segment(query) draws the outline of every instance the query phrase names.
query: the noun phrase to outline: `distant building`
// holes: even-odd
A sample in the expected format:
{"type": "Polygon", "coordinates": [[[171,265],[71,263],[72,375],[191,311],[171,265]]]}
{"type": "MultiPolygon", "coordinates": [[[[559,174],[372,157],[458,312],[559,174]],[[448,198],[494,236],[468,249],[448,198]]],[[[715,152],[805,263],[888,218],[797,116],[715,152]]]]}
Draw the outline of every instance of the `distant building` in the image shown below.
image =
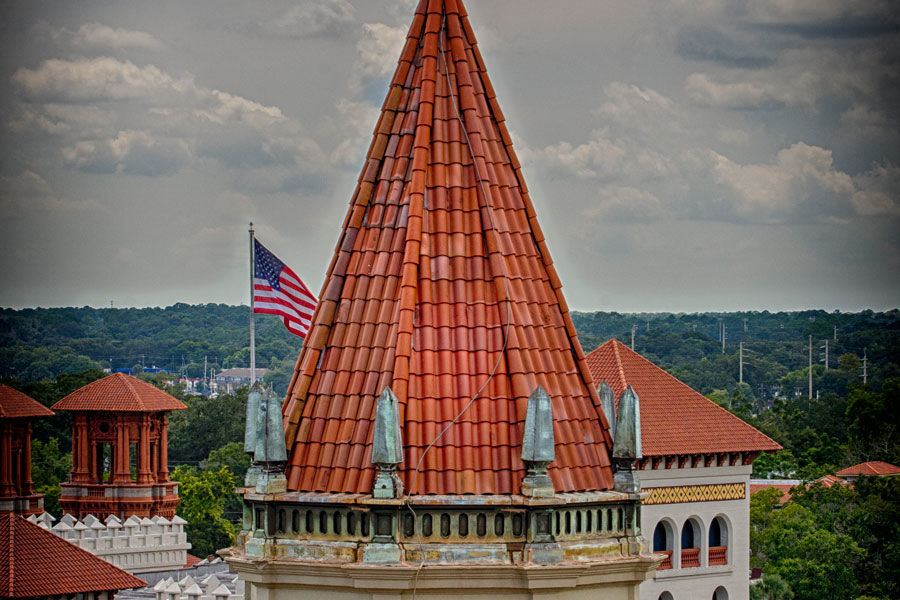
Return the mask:
{"type": "Polygon", "coordinates": [[[123,520],[132,515],[149,518],[156,515],[173,519],[178,502],[177,483],[169,480],[167,440],[167,412],[187,408],[180,401],[150,384],[123,373],[115,373],[91,383],[68,395],[55,404],[53,409],[73,412],[73,466],[69,481],[61,484],[62,492],[59,502],[63,510],[79,519],[91,514],[104,518],[111,514],[123,520]]]}
{"type": "Polygon", "coordinates": [[[881,461],[870,461],[851,466],[836,473],[839,476],[850,482],[854,482],[861,476],[895,476],[900,475],[900,467],[881,461]]]}
{"type": "Polygon", "coordinates": [[[641,528],[654,550],[669,555],[653,576],[640,586],[640,600],[704,599],[723,600],[747,600],[749,596],[749,488],[752,461],[762,452],[776,451],[781,448],[776,442],[692,389],[617,340],[611,340],[585,357],[596,385],[606,382],[614,396],[616,407],[626,388],[631,387],[639,398],[639,416],[642,453],[638,472],[641,490],[647,494],[641,509],[641,528]]]}
{"type": "MultiPolygon", "coordinates": [[[[211,386],[216,393],[231,393],[236,389],[243,386],[249,386],[251,382],[250,372],[250,368],[230,368],[217,373],[211,386]]],[[[269,370],[265,368],[257,368],[255,371],[255,381],[262,382],[269,370]]]]}
{"type": "Polygon", "coordinates": [[[75,598],[82,600],[111,600],[119,590],[145,587],[146,582],[76,546],[46,530],[46,524],[33,523],[20,516],[8,514],[0,516],[0,573],[0,592],[3,598],[32,598],[69,600],[75,598]]]}
{"type": "Polygon", "coordinates": [[[43,495],[35,493],[32,479],[31,450],[32,419],[54,415],[52,411],[28,396],[8,386],[0,384],[0,513],[37,514],[43,512],[43,495]]]}

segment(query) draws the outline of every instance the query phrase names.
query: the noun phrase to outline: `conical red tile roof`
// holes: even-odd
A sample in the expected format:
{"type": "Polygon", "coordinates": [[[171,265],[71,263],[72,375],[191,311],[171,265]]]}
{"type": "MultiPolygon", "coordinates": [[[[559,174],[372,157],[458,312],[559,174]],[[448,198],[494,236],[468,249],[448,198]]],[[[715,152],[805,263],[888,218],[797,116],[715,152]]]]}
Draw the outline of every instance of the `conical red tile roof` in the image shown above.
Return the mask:
{"type": "Polygon", "coordinates": [[[457,0],[422,0],[418,7],[325,282],[311,332],[300,355],[284,409],[287,441],[291,449],[288,469],[289,489],[304,491],[370,493],[375,472],[370,460],[376,396],[388,385],[399,398],[405,459],[398,473],[412,494],[518,494],[525,469],[519,457],[528,397],[539,383],[551,395],[555,420],[556,461],[548,469],[557,491],[609,490],[613,485],[609,456],[610,440],[557,276],[525,185],[511,140],[462,4],[457,0]],[[477,394],[478,398],[426,455],[412,490],[415,469],[426,449],[477,394]]]}
{"type": "Polygon", "coordinates": [[[10,418],[33,417],[53,416],[54,413],[43,405],[25,394],[6,385],[0,383],[0,418],[10,418]]]}
{"type": "Polygon", "coordinates": [[[782,448],[779,444],[725,409],[716,404],[614,338],[588,354],[586,360],[596,385],[606,380],[618,399],[629,384],[638,395],[640,406],[642,450],[644,456],[684,455],[709,453],[774,451],[782,448]]]}
{"type": "Polygon", "coordinates": [[[66,396],[53,405],[53,410],[79,411],[114,411],[137,412],[156,412],[187,409],[184,404],[169,394],[144,381],[123,373],[116,373],[90,383],[66,396]]]}

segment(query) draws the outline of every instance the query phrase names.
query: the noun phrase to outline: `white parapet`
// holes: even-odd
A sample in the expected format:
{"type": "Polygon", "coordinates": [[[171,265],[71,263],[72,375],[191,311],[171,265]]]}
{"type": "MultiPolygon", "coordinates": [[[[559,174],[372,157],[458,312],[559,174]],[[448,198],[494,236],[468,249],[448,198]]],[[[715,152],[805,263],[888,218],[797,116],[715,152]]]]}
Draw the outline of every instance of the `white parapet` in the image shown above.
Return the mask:
{"type": "MultiPolygon", "coordinates": [[[[179,569],[187,563],[187,552],[191,546],[187,541],[184,526],[187,522],[177,516],[171,520],[158,516],[142,519],[132,515],[123,523],[114,515],[107,516],[103,521],[92,515],[88,515],[81,521],[67,513],[56,524],[48,528],[55,534],[131,573],[143,573],[179,569]]],[[[34,519],[45,527],[52,523],[52,517],[43,515],[34,519]]]]}

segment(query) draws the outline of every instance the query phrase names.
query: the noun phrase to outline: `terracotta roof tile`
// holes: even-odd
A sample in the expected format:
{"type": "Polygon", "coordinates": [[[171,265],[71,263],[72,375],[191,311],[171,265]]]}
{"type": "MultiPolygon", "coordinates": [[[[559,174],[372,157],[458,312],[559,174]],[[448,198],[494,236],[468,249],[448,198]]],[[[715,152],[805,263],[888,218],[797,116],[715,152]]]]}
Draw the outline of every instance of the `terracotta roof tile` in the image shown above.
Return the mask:
{"type": "Polygon", "coordinates": [[[144,587],[146,582],[136,577],[19,516],[7,514],[0,516],[0,598],[19,598],[70,595],[91,591],[109,591],[144,587]]]}
{"type": "Polygon", "coordinates": [[[609,455],[610,439],[556,275],[520,173],[508,133],[476,47],[476,40],[459,1],[420,2],[320,297],[339,301],[336,311],[321,304],[313,320],[313,332],[302,350],[284,409],[286,434],[291,450],[288,472],[290,490],[369,493],[375,469],[368,461],[376,396],[389,384],[400,401],[405,460],[398,473],[409,490],[422,452],[487,383],[466,413],[426,455],[413,494],[516,494],[524,470],[520,448],[528,395],[540,384],[551,394],[556,422],[557,459],[548,469],[558,491],[608,490],[613,484],[609,455]],[[333,414],[329,409],[332,395],[340,394],[344,412],[333,414]],[[314,375],[310,367],[321,350],[325,355],[314,375]],[[344,421],[354,420],[348,449],[344,421]]]}
{"type": "Polygon", "coordinates": [[[586,362],[597,385],[606,380],[618,399],[628,384],[633,387],[640,400],[642,448],[644,456],[680,455],[723,452],[760,451],[773,451],[782,448],[777,443],[723,408],[703,396],[614,338],[587,355],[586,362]]]}
{"type": "Polygon", "coordinates": [[[25,394],[6,385],[0,383],[0,418],[12,418],[35,417],[52,416],[54,413],[49,409],[25,394]]]}
{"type": "Polygon", "coordinates": [[[116,373],[95,381],[69,394],[52,406],[53,410],[78,411],[107,411],[152,412],[187,409],[185,405],[172,396],[150,384],[123,373],[116,373]]]}
{"type": "Polygon", "coordinates": [[[857,475],[876,475],[880,476],[900,474],[900,467],[881,461],[870,461],[851,466],[836,473],[838,476],[857,475]]]}

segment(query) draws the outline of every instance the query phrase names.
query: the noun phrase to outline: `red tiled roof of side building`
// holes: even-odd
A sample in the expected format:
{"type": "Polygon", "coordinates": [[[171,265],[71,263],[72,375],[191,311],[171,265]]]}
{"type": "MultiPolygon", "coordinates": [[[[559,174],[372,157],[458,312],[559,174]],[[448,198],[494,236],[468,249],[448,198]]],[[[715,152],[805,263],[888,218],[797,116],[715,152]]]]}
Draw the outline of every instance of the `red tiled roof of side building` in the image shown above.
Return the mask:
{"type": "Polygon", "coordinates": [[[0,520],[0,598],[23,598],[78,594],[91,591],[109,591],[144,587],[146,582],[17,515],[1,515],[0,520]]]}
{"type": "Polygon", "coordinates": [[[791,500],[791,490],[804,482],[797,480],[751,480],[748,487],[751,495],[762,490],[773,488],[778,489],[781,494],[777,504],[783,505],[791,500]],[[779,481],[785,481],[781,484],[779,481]]]}
{"type": "Polygon", "coordinates": [[[137,412],[156,412],[187,409],[184,404],[169,394],[144,381],[123,373],[116,373],[90,383],[66,396],[53,405],[53,410],[77,411],[114,411],[137,412]]]}
{"type": "Polygon", "coordinates": [[[586,360],[596,385],[606,380],[618,399],[628,384],[632,386],[640,401],[642,448],[644,456],[654,456],[733,452],[753,452],[776,451],[782,448],[775,441],[708,399],[614,338],[587,355],[586,360]]]}
{"type": "Polygon", "coordinates": [[[900,467],[894,465],[883,461],[870,461],[851,466],[836,473],[837,476],[859,475],[875,475],[879,476],[900,474],[900,467]]]}
{"type": "Polygon", "coordinates": [[[186,555],[186,562],[183,568],[191,568],[204,560],[188,553],[186,555]]]}
{"type": "Polygon", "coordinates": [[[55,414],[51,410],[25,394],[6,385],[0,383],[0,418],[14,418],[37,417],[52,416],[55,414]]]}
{"type": "Polygon", "coordinates": [[[422,0],[418,6],[323,288],[312,326],[299,358],[284,407],[285,427],[290,456],[287,472],[290,490],[370,494],[375,471],[370,459],[376,396],[388,385],[398,397],[405,458],[398,472],[410,494],[518,494],[525,469],[520,457],[527,398],[539,384],[551,395],[555,421],[556,460],[548,469],[557,491],[612,489],[610,438],[556,273],[534,211],[511,140],[462,3],[457,0],[422,0]],[[476,395],[478,399],[425,455],[418,476],[413,474],[426,449],[476,395]]]}

